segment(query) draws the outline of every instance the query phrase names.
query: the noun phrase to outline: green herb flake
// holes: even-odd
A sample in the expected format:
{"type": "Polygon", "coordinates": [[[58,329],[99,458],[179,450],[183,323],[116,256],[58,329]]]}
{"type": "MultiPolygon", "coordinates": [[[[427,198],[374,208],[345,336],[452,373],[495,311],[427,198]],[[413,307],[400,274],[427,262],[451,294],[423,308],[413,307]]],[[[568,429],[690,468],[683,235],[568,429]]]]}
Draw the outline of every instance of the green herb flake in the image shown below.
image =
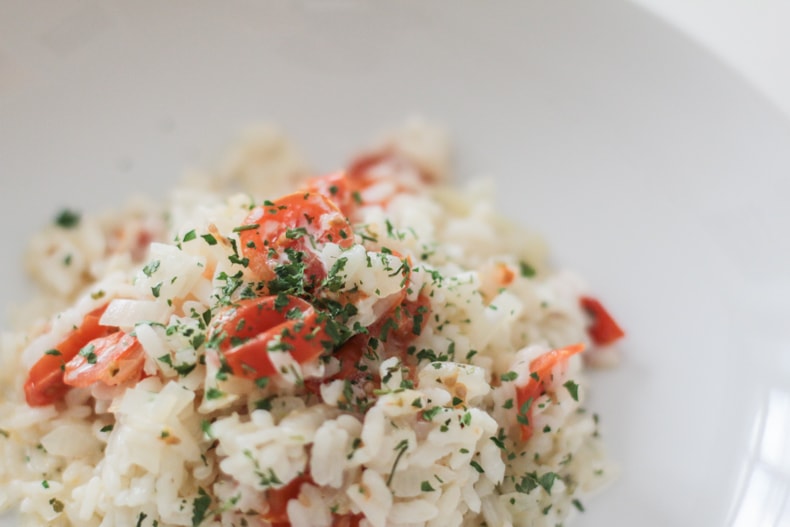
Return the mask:
{"type": "Polygon", "coordinates": [[[536,272],[535,268],[526,262],[520,260],[519,267],[521,276],[527,278],[531,278],[535,276],[536,272]]]}
{"type": "Polygon", "coordinates": [[[113,424],[109,424],[104,426],[100,429],[100,432],[105,433],[111,432],[113,430],[114,426],[113,424]]]}
{"type": "Polygon", "coordinates": [[[394,449],[398,453],[395,460],[394,460],[392,468],[386,483],[389,488],[395,473],[396,468],[400,461],[403,455],[408,448],[408,439],[403,439],[398,443],[394,449]]]}
{"type": "Polygon", "coordinates": [[[92,365],[97,363],[97,357],[95,353],[95,346],[92,344],[88,344],[80,350],[78,354],[86,359],[87,363],[92,365]]]}
{"type": "Polygon", "coordinates": [[[580,512],[585,512],[585,509],[582,503],[577,499],[573,499],[572,502],[573,506],[580,512]]]}
{"type": "Polygon", "coordinates": [[[142,522],[147,518],[147,514],[143,512],[140,512],[138,516],[138,521],[137,519],[136,527],[140,527],[142,526],[142,522]]]}
{"type": "Polygon", "coordinates": [[[470,462],[470,466],[471,466],[479,473],[484,473],[484,470],[480,464],[474,460],[473,460],[471,461],[470,462]]]}
{"type": "Polygon", "coordinates": [[[571,380],[569,380],[562,385],[567,389],[571,396],[573,400],[578,402],[578,384],[571,380]]]}
{"type": "Polygon", "coordinates": [[[184,242],[188,242],[194,240],[197,236],[195,230],[193,229],[188,232],[183,236],[182,241],[184,242]]]}
{"type": "Polygon", "coordinates": [[[147,277],[151,277],[159,268],[161,263],[158,259],[148,263],[142,270],[142,271],[147,277]]]}
{"type": "Polygon", "coordinates": [[[259,224],[255,223],[256,224],[249,224],[236,227],[233,230],[233,232],[238,233],[259,228],[259,224]]]}
{"type": "Polygon", "coordinates": [[[435,491],[435,490],[430,483],[431,482],[426,481],[422,481],[421,484],[421,491],[426,492],[431,492],[435,491]]]}
{"type": "Polygon", "coordinates": [[[159,283],[152,287],[151,290],[152,294],[155,298],[159,298],[161,289],[163,282],[159,282],[159,283]]]}
{"type": "Polygon", "coordinates": [[[210,388],[206,391],[205,395],[208,400],[214,400],[222,397],[224,394],[223,392],[213,387],[211,388],[210,388]]]}
{"type": "Polygon", "coordinates": [[[81,214],[77,211],[69,209],[63,209],[55,216],[54,223],[58,226],[65,229],[71,229],[76,227],[79,225],[81,218],[81,214]]]}
{"type": "Polygon", "coordinates": [[[211,504],[211,498],[202,487],[199,487],[198,492],[198,497],[193,500],[192,517],[192,527],[197,527],[203,523],[206,518],[208,510],[211,504]]]}
{"type": "Polygon", "coordinates": [[[514,381],[517,377],[519,375],[515,372],[513,371],[509,371],[506,373],[501,375],[500,378],[502,382],[510,382],[514,381]]]}
{"type": "Polygon", "coordinates": [[[51,349],[47,351],[46,350],[45,355],[57,356],[61,356],[62,355],[61,352],[56,349],[51,349]]]}
{"type": "Polygon", "coordinates": [[[42,480],[41,483],[42,487],[46,489],[49,489],[50,487],[49,482],[46,480],[42,480]]]}
{"type": "Polygon", "coordinates": [[[424,420],[429,421],[433,420],[434,417],[442,411],[442,407],[437,406],[429,409],[427,409],[423,412],[422,416],[424,420]]]}
{"type": "Polygon", "coordinates": [[[201,237],[209,246],[213,246],[217,244],[217,241],[215,237],[211,234],[203,234],[205,235],[201,235],[201,237]]]}

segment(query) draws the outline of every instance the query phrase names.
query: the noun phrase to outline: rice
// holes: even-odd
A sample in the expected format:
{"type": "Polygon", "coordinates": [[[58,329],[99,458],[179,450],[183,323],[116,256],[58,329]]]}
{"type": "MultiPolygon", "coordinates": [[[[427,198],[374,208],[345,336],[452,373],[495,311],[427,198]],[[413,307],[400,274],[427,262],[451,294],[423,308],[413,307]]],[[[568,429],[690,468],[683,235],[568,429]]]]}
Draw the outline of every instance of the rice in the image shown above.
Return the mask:
{"type": "Polygon", "coordinates": [[[0,380],[0,510],[18,510],[26,525],[133,526],[554,526],[568,519],[586,497],[610,480],[614,472],[602,449],[596,416],[585,409],[584,359],[613,353],[596,328],[604,316],[581,305],[587,288],[576,275],[551,269],[540,237],[498,216],[489,185],[475,183],[462,190],[448,185],[449,149],[439,129],[412,122],[402,131],[351,164],[346,171],[312,179],[293,146],[270,127],[250,133],[213,175],[192,174],[162,205],[138,200],[119,212],[50,227],[30,241],[29,268],[41,291],[2,337],[0,380]]]}

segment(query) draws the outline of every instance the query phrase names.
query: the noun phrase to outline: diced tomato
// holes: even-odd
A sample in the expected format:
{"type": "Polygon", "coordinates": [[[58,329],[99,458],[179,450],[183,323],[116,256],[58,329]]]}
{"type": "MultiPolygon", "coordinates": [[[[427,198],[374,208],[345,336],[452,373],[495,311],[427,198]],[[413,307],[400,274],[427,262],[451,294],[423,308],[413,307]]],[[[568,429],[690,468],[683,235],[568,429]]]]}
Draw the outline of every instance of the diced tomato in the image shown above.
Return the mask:
{"type": "Polygon", "coordinates": [[[245,229],[239,233],[242,254],[249,259],[249,268],[262,279],[269,280],[275,277],[274,268],[283,261],[283,254],[288,248],[302,253],[305,266],[305,275],[308,284],[314,285],[324,278],[325,272],[318,254],[321,245],[331,241],[345,248],[350,247],[353,242],[353,230],[348,221],[334,203],[319,193],[311,192],[302,192],[288,195],[266,205],[253,209],[244,221],[245,229]]]}
{"type": "Polygon", "coordinates": [[[582,352],[585,347],[583,343],[573,345],[548,351],[531,361],[529,369],[531,374],[526,384],[516,386],[519,420],[522,441],[526,441],[533,435],[533,406],[538,397],[546,393],[546,382],[551,380],[552,372],[556,366],[566,363],[571,356],[582,352]]]}
{"type": "Polygon", "coordinates": [[[243,300],[220,315],[212,329],[209,340],[219,340],[219,346],[233,374],[245,378],[254,379],[276,375],[276,369],[270,358],[270,354],[288,352],[298,363],[303,364],[313,361],[324,351],[326,342],[331,341],[316,311],[310,303],[295,296],[284,295],[256,298],[243,300]]]}
{"type": "Polygon", "coordinates": [[[613,343],[626,335],[619,325],[598,300],[594,298],[585,296],[580,298],[580,303],[582,307],[589,315],[591,319],[591,324],[588,328],[588,333],[593,342],[599,346],[604,346],[613,343]]]}
{"type": "MultiPolygon", "coordinates": [[[[268,489],[265,494],[265,499],[269,506],[268,511],[262,515],[262,519],[270,523],[274,527],[291,527],[291,523],[288,518],[287,509],[288,502],[294,499],[298,499],[302,485],[306,483],[311,484],[315,484],[309,475],[305,474],[295,478],[286,485],[280,488],[274,489],[268,489]]],[[[332,519],[332,527],[359,527],[361,519],[365,516],[359,514],[333,514],[332,519]]]]}
{"type": "Polygon", "coordinates": [[[268,511],[263,515],[263,519],[271,523],[275,527],[287,527],[291,525],[287,514],[287,505],[290,500],[298,497],[302,484],[312,482],[310,475],[303,475],[295,478],[286,485],[280,488],[266,490],[266,501],[269,506],[268,511]]]}
{"type": "Polygon", "coordinates": [[[107,336],[94,339],[81,349],[79,353],[66,364],[63,380],[66,385],[77,387],[87,387],[99,382],[111,386],[121,384],[130,380],[137,380],[142,376],[145,359],[145,354],[137,338],[120,330],[107,336]]]}
{"type": "Polygon", "coordinates": [[[98,323],[107,307],[106,305],[92,311],[85,316],[80,326],[71,331],[62,342],[58,344],[56,348],[45,354],[33,365],[29,372],[24,388],[27,403],[31,406],[44,406],[62,400],[70,387],[63,382],[63,376],[66,363],[73,359],[82,348],[94,339],[105,336],[117,331],[117,328],[102,326],[98,323]]]}

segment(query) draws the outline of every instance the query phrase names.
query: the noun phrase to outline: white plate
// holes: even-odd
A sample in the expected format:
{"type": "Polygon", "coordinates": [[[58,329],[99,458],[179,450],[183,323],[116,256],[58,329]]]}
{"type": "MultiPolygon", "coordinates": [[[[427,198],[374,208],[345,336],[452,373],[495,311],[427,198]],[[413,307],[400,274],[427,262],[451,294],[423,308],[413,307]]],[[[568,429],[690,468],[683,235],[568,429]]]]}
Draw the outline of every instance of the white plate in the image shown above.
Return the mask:
{"type": "Polygon", "coordinates": [[[738,527],[790,525],[790,241],[786,197],[790,195],[790,129],[787,122],[741,80],[670,28],[622,1],[547,1],[490,5],[477,2],[368,4],[351,0],[284,2],[46,2],[38,0],[0,7],[0,212],[8,245],[0,269],[9,282],[2,290],[3,305],[23,296],[20,257],[25,238],[64,205],[94,211],[120,204],[130,192],[162,193],[174,183],[184,167],[211,160],[242,126],[262,119],[282,123],[320,168],[333,168],[374,133],[417,111],[445,124],[456,138],[460,165],[465,174],[484,172],[498,177],[503,210],[547,234],[558,263],[582,272],[629,331],[621,369],[595,375],[591,405],[600,413],[611,454],[623,467],[621,480],[588,504],[576,526],[728,525],[738,527]]]}

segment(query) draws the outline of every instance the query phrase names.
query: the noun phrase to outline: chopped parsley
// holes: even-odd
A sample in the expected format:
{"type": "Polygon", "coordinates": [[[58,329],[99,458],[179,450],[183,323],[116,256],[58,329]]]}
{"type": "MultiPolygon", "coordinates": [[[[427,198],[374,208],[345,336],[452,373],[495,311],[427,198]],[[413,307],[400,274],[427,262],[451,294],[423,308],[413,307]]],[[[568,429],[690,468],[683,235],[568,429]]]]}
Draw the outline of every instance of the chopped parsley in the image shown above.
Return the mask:
{"type": "Polygon", "coordinates": [[[548,472],[539,477],[536,472],[531,472],[525,474],[521,479],[521,481],[515,485],[516,490],[521,493],[528,494],[540,485],[550,496],[554,481],[560,477],[556,472],[548,472]]]}
{"type": "Polygon", "coordinates": [[[518,376],[516,372],[512,371],[508,371],[507,373],[501,375],[500,378],[502,382],[509,382],[514,381],[517,377],[518,376]]]}
{"type": "Polygon", "coordinates": [[[92,344],[88,344],[79,351],[79,355],[85,358],[88,364],[96,364],[97,361],[97,357],[95,353],[95,346],[92,344]]]}
{"type": "Polygon", "coordinates": [[[477,461],[473,460],[470,461],[470,466],[471,466],[479,473],[484,473],[484,469],[482,467],[477,461]]]}
{"type": "Polygon", "coordinates": [[[79,225],[81,218],[81,214],[78,212],[67,208],[60,211],[56,216],[53,222],[58,226],[65,229],[69,229],[77,227],[79,225]]]}
{"type": "Polygon", "coordinates": [[[198,487],[198,496],[193,500],[192,517],[192,526],[197,527],[203,523],[206,518],[208,510],[211,504],[211,498],[202,487],[198,487]]]}
{"type": "Polygon", "coordinates": [[[395,473],[396,468],[400,461],[403,455],[408,448],[408,439],[404,439],[398,443],[394,449],[398,453],[394,462],[390,473],[386,483],[389,488],[395,473]]]}
{"type": "Polygon", "coordinates": [[[214,400],[222,397],[224,394],[222,391],[217,389],[213,387],[211,387],[206,391],[205,395],[208,400],[214,400]]]}
{"type": "Polygon", "coordinates": [[[578,385],[573,380],[569,380],[562,385],[567,389],[571,396],[573,400],[578,402],[578,385]]]}
{"type": "Polygon", "coordinates": [[[529,278],[536,276],[536,270],[531,265],[524,261],[520,261],[519,264],[520,273],[522,277],[529,278]]]}
{"type": "Polygon", "coordinates": [[[256,223],[254,224],[249,224],[236,227],[232,231],[236,233],[257,229],[260,225],[256,223]]]}
{"type": "Polygon", "coordinates": [[[442,407],[438,406],[425,410],[422,415],[423,419],[427,421],[431,421],[434,417],[442,411],[442,407]]]}
{"type": "Polygon", "coordinates": [[[142,271],[147,277],[151,277],[159,268],[161,263],[159,260],[155,260],[150,262],[144,267],[142,271]]]}

